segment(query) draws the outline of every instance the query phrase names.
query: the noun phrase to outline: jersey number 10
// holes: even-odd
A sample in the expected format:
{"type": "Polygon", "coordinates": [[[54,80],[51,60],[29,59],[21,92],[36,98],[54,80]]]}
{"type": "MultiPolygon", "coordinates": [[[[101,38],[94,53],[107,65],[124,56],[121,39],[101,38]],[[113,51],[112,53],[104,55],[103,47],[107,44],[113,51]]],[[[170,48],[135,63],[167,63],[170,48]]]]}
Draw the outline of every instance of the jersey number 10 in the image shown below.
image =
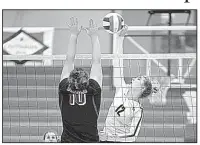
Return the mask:
{"type": "Polygon", "coordinates": [[[79,93],[77,94],[70,94],[69,103],[71,105],[73,105],[77,104],[81,106],[86,104],[86,94],[79,93]]]}

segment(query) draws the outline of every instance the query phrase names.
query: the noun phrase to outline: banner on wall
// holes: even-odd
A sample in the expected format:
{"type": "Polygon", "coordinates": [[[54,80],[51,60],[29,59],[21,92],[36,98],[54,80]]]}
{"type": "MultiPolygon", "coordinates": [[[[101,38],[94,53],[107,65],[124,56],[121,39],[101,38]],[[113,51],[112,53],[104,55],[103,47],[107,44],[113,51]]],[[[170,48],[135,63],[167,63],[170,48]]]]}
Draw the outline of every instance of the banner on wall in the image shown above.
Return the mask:
{"type": "MultiPolygon", "coordinates": [[[[26,32],[23,30],[19,30],[19,31],[10,36],[5,40],[4,39],[3,46],[3,54],[6,55],[33,55],[38,54],[36,55],[43,54],[43,53],[48,47],[43,43],[30,34],[26,32]]],[[[19,64],[23,64],[28,61],[27,60],[23,60],[19,61],[20,60],[14,60],[15,63],[19,64]]]]}

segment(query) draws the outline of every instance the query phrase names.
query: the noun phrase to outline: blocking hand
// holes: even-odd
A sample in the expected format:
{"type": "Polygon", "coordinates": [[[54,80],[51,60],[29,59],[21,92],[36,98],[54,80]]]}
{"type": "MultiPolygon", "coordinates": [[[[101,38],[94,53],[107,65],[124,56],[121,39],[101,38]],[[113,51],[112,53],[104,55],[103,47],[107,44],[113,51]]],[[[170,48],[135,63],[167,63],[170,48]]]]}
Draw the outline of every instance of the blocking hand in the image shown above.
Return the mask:
{"type": "Polygon", "coordinates": [[[98,35],[97,34],[98,28],[96,23],[91,19],[90,18],[89,24],[89,28],[85,28],[85,29],[87,33],[90,37],[98,35]]]}
{"type": "Polygon", "coordinates": [[[70,20],[70,24],[68,24],[69,29],[72,35],[74,35],[78,36],[81,31],[82,27],[82,25],[80,29],[78,26],[78,19],[73,17],[71,17],[70,20]]]}

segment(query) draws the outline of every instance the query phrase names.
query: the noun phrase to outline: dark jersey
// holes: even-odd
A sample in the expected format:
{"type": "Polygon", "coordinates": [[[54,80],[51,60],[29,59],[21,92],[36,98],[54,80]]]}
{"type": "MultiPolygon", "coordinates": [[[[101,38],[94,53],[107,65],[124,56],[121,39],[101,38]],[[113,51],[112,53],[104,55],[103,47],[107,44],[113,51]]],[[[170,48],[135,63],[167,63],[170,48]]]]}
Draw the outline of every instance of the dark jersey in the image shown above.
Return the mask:
{"type": "Polygon", "coordinates": [[[91,79],[89,81],[89,85],[87,89],[87,93],[85,94],[80,93],[78,94],[74,94],[68,91],[67,92],[68,82],[68,78],[65,78],[60,82],[59,87],[59,103],[61,111],[63,126],[63,132],[61,137],[61,141],[64,142],[98,142],[99,140],[98,132],[97,127],[97,121],[99,113],[100,106],[101,100],[101,89],[99,85],[95,80],[91,79]]]}

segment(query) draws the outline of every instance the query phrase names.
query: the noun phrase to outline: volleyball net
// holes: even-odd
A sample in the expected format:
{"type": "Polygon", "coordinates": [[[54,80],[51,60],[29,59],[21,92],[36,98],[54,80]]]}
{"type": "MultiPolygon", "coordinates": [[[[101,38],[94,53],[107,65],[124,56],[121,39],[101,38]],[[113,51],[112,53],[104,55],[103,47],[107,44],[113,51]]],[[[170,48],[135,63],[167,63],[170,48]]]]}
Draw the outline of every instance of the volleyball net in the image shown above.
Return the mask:
{"type": "MultiPolygon", "coordinates": [[[[142,99],[141,102],[144,108],[144,116],[136,142],[186,142],[187,137],[192,137],[196,139],[196,129],[195,125],[188,125],[196,123],[196,69],[196,53],[175,53],[171,54],[101,54],[103,73],[103,81],[101,105],[100,115],[98,121],[98,128],[100,132],[105,125],[105,121],[110,106],[113,100],[116,88],[122,87],[120,82],[125,81],[128,85],[133,77],[141,76],[145,75],[157,79],[160,83],[163,90],[163,96],[160,104],[153,104],[147,99],[142,99]],[[165,71],[169,59],[171,62],[171,74],[169,77],[165,71]]],[[[62,131],[62,125],[60,112],[58,104],[58,86],[62,69],[66,56],[64,55],[50,55],[46,56],[38,55],[4,55],[3,58],[3,138],[4,142],[42,142],[42,138],[45,132],[52,130],[56,131],[60,136],[62,131]],[[17,64],[16,61],[28,61],[23,64],[17,64]],[[51,65],[46,65],[46,60],[51,60],[51,65]]],[[[81,67],[90,72],[92,55],[88,54],[77,54],[75,61],[75,67],[81,67]]]]}
{"type": "MultiPolygon", "coordinates": [[[[196,53],[173,53],[151,54],[130,36],[125,36],[132,44],[144,54],[124,54],[122,49],[116,51],[117,40],[118,34],[113,34],[113,54],[101,54],[103,73],[103,82],[100,114],[98,120],[98,128],[99,132],[103,130],[106,118],[117,88],[126,88],[123,83],[129,84],[134,77],[145,75],[157,80],[161,85],[161,95],[157,98],[152,98],[151,101],[146,98],[141,99],[141,103],[144,109],[143,119],[136,142],[196,142],[197,137],[196,120],[196,111],[197,107],[196,100],[197,69],[196,64],[196,53]]],[[[60,110],[58,104],[58,86],[64,62],[66,59],[66,55],[51,55],[51,51],[38,55],[3,55],[3,142],[42,142],[44,134],[49,131],[54,131],[61,135],[62,129],[62,124],[60,110]]],[[[164,32],[173,31],[178,31],[178,35],[185,33],[186,30],[192,31],[196,30],[196,26],[129,26],[127,32],[139,32],[143,31],[158,32],[164,32]]],[[[54,31],[58,30],[67,30],[67,28],[39,27],[35,28],[16,28],[12,28],[6,27],[2,31],[14,33],[21,29],[31,33],[45,32],[44,37],[45,44],[52,48],[52,43],[54,31]]],[[[90,73],[92,58],[91,54],[76,54],[75,67],[81,67],[90,73]]],[[[138,37],[143,35],[140,34],[136,35],[131,35],[138,37]]],[[[149,36],[155,36],[153,34],[149,36]]]]}

